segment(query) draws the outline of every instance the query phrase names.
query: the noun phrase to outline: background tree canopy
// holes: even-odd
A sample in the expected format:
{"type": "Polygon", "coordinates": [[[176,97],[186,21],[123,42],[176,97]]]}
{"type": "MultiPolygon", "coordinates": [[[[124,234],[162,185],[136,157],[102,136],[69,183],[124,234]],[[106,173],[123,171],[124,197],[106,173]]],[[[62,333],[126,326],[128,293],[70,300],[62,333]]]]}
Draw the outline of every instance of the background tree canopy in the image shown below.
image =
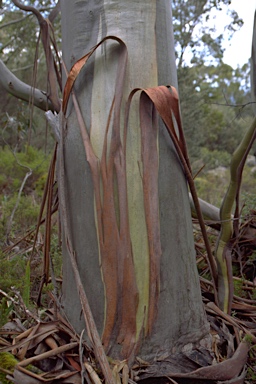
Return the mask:
{"type": "MultiPolygon", "coordinates": [[[[2,1],[0,29],[0,58],[9,69],[21,80],[42,90],[46,91],[47,78],[44,51],[40,41],[39,28],[37,21],[32,13],[24,12],[14,6],[12,1],[2,1]]],[[[12,145],[16,145],[18,139],[18,145],[22,141],[24,144],[32,139],[31,143],[36,145],[39,148],[43,148],[45,144],[45,119],[43,113],[32,108],[32,103],[28,107],[28,104],[11,96],[1,87],[0,94],[1,105],[0,118],[2,122],[2,127],[8,125],[8,129],[4,129],[4,134],[1,135],[0,142],[3,146],[5,141],[12,145]],[[35,116],[31,119],[32,114],[35,116]]],[[[55,1],[51,0],[47,1],[35,1],[25,2],[33,6],[39,10],[44,16],[48,16],[55,6],[55,1]]],[[[54,22],[56,38],[60,40],[60,16],[54,22]]],[[[48,151],[52,148],[53,141],[49,144],[48,151]]]]}
{"type": "Polygon", "coordinates": [[[253,115],[250,104],[250,85],[249,81],[250,68],[249,63],[245,63],[241,68],[233,68],[223,62],[223,42],[225,33],[225,39],[229,38],[244,24],[237,13],[232,10],[231,0],[213,1],[173,0],[174,27],[181,106],[184,127],[192,162],[201,158],[207,169],[222,165],[227,165],[229,157],[233,152],[240,140],[244,131],[252,119],[253,115]],[[216,20],[218,20],[218,12],[227,12],[230,18],[230,24],[225,27],[225,31],[220,31],[216,29],[216,20]],[[213,150],[215,161],[209,161],[213,150]],[[213,16],[217,16],[215,22],[213,16]]]}

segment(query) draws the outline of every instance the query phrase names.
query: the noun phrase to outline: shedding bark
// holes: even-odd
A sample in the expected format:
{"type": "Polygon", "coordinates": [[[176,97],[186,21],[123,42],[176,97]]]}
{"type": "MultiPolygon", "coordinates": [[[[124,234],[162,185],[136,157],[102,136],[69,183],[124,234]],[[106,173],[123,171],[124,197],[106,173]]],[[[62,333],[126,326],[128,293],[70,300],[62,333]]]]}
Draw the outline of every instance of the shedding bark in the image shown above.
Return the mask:
{"type": "MultiPolygon", "coordinates": [[[[155,87],[159,84],[177,84],[171,25],[171,1],[139,3],[135,1],[107,1],[62,4],[63,44],[63,58],[69,72],[64,91],[63,108],[68,122],[64,140],[65,171],[67,183],[67,209],[74,248],[81,276],[98,329],[102,336],[106,351],[113,357],[132,359],[135,353],[150,359],[174,348],[178,349],[188,342],[197,342],[208,333],[208,327],[203,309],[196,266],[191,219],[186,181],[183,170],[172,143],[156,113],[155,107],[147,102],[147,97],[136,92],[128,99],[133,89],[155,87]],[[72,90],[78,99],[77,107],[73,99],[67,102],[72,90]]],[[[73,325],[79,330],[84,325],[79,319],[79,306],[68,261],[64,256],[63,303],[66,312],[73,325]]]]}

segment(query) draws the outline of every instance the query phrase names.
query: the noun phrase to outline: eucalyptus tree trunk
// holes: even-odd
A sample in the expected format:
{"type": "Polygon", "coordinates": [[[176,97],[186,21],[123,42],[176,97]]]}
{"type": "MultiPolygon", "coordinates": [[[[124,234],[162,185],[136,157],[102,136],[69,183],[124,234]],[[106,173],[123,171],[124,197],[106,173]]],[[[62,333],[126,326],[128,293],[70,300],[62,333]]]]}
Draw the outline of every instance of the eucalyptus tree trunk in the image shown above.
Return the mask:
{"type": "MultiPolygon", "coordinates": [[[[116,36],[123,41],[105,40],[89,59],[76,80],[74,89],[90,138],[90,142],[97,164],[94,175],[81,136],[76,112],[71,97],[66,111],[67,123],[64,140],[64,153],[67,212],[72,241],[81,277],[97,327],[108,355],[117,358],[126,358],[136,354],[147,359],[180,350],[185,344],[196,343],[208,333],[208,326],[202,304],[195,254],[187,186],[181,165],[163,123],[159,120],[159,129],[150,131],[154,137],[150,142],[141,135],[138,96],[134,96],[129,116],[129,124],[126,133],[125,124],[125,108],[129,94],[135,87],[144,88],[170,84],[176,87],[177,83],[172,27],[171,0],[99,0],[75,1],[61,1],[63,60],[69,71],[77,61],[106,36],[116,36]],[[122,65],[122,58],[126,48],[128,55],[126,71],[122,65]],[[124,81],[121,98],[118,84],[124,71],[124,81]],[[95,190],[97,182],[100,189],[95,190]]],[[[81,331],[85,326],[81,313],[81,307],[66,249],[64,243],[63,284],[63,307],[66,315],[77,331],[81,331]]],[[[147,110],[145,115],[154,118],[155,110],[147,110]]]]}

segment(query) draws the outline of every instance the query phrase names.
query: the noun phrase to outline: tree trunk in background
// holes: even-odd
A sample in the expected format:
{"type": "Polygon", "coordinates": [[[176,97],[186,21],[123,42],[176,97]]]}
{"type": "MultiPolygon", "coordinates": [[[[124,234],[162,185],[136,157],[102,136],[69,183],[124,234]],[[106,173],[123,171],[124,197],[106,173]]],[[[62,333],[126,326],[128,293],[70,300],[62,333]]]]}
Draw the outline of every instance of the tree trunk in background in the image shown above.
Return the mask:
{"type": "MultiPolygon", "coordinates": [[[[158,209],[156,220],[160,219],[160,236],[161,248],[159,281],[155,283],[158,290],[154,309],[150,308],[151,283],[150,274],[153,267],[149,255],[149,245],[145,215],[142,176],[144,171],[142,161],[138,106],[138,97],[134,98],[130,115],[125,154],[126,164],[129,227],[128,234],[130,238],[123,240],[131,244],[131,252],[123,258],[127,264],[123,264],[125,281],[128,273],[131,282],[134,271],[133,284],[120,288],[123,282],[117,281],[117,276],[122,280],[119,263],[121,257],[115,247],[107,256],[99,246],[99,227],[95,218],[95,198],[90,168],[87,161],[73,104],[69,102],[67,113],[67,131],[65,139],[65,160],[67,208],[73,243],[80,273],[98,329],[103,338],[108,355],[118,358],[127,357],[131,352],[124,346],[129,335],[132,344],[139,342],[135,352],[143,358],[149,359],[167,352],[177,351],[186,344],[198,341],[208,333],[208,326],[203,308],[196,264],[190,209],[186,181],[179,161],[163,125],[159,122],[158,150],[159,156],[158,183],[158,209]],[[117,297],[108,294],[108,284],[117,290],[117,297]],[[123,299],[132,306],[124,309],[123,299]],[[150,324],[150,311],[156,311],[150,324]],[[117,258],[113,264],[112,256],[117,258]]],[[[128,61],[121,110],[121,137],[124,118],[125,103],[131,90],[137,87],[143,88],[169,84],[177,86],[170,0],[149,0],[142,2],[135,0],[73,0],[61,2],[63,59],[69,71],[75,62],[106,36],[117,36],[123,40],[128,50],[128,61]]],[[[74,88],[90,137],[95,154],[101,159],[106,125],[113,98],[121,48],[117,42],[109,40],[99,47],[80,74],[74,88]]],[[[63,303],[65,314],[78,332],[85,327],[81,312],[81,308],[67,252],[64,248],[63,277],[63,303]]],[[[106,226],[104,234],[104,244],[112,245],[112,235],[120,240],[121,212],[116,208],[117,227],[106,226]]],[[[115,169],[110,189],[117,190],[115,169]]],[[[108,198],[102,191],[101,197],[104,212],[104,200],[108,198]]],[[[113,123],[111,119],[108,137],[110,137],[113,123]]]]}

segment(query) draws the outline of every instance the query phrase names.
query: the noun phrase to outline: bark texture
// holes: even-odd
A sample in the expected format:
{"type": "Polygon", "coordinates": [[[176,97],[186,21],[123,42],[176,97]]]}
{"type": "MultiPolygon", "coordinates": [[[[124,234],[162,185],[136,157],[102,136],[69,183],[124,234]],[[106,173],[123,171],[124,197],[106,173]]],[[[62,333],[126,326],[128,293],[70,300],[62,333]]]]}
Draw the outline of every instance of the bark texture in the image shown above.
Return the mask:
{"type": "MultiPolygon", "coordinates": [[[[198,341],[208,333],[208,327],[203,309],[196,265],[190,209],[186,181],[179,161],[164,127],[160,121],[156,141],[158,157],[158,217],[160,224],[160,280],[154,284],[157,295],[151,327],[150,314],[152,258],[148,257],[150,248],[145,208],[145,196],[142,179],[146,173],[143,168],[145,156],[150,149],[141,148],[141,139],[138,99],[135,95],[131,110],[125,148],[127,192],[128,199],[127,206],[129,230],[130,253],[122,272],[124,276],[134,270],[135,276],[135,286],[130,288],[134,303],[135,319],[134,345],[138,342],[135,352],[147,359],[180,350],[186,344],[198,341]]],[[[142,3],[137,0],[74,0],[61,2],[62,24],[63,59],[68,69],[94,46],[106,36],[118,36],[126,44],[128,52],[128,62],[120,114],[121,140],[123,131],[125,106],[129,93],[136,87],[144,88],[170,84],[177,86],[170,0],[147,0],[142,3]]],[[[72,102],[70,100],[67,111],[68,124],[65,140],[65,162],[67,207],[73,243],[81,276],[99,332],[112,337],[106,341],[107,353],[114,357],[126,357],[121,345],[126,336],[124,324],[126,319],[127,334],[134,327],[126,314],[122,298],[127,298],[127,306],[133,303],[127,294],[129,286],[117,298],[108,292],[108,279],[113,289],[116,274],[120,277],[117,252],[117,261],[105,267],[106,261],[100,247],[99,224],[95,218],[95,199],[92,179],[72,102]],[[107,316],[114,315],[112,326],[107,316]],[[117,313],[110,312],[116,305],[117,313]],[[110,328],[109,333],[105,330],[107,324],[110,328]]],[[[74,87],[95,154],[100,160],[104,149],[104,139],[114,95],[118,62],[122,48],[116,42],[106,41],[97,50],[80,73],[74,87]]],[[[68,258],[64,248],[63,277],[63,303],[65,314],[78,332],[85,328],[81,315],[81,308],[68,258]]],[[[104,231],[104,245],[108,241],[111,250],[112,237],[119,236],[121,214],[116,207],[117,229],[107,225],[108,231],[104,231]]],[[[107,137],[113,136],[112,119],[107,137]]],[[[114,174],[112,189],[118,188],[114,174]]],[[[107,156],[111,156],[111,146],[107,150],[107,156]]],[[[152,162],[156,152],[153,147],[152,162]]]]}
{"type": "Polygon", "coordinates": [[[2,60],[0,60],[0,83],[4,88],[7,92],[18,98],[30,102],[33,98],[33,104],[37,107],[44,111],[49,110],[55,110],[52,104],[47,96],[46,92],[32,87],[25,83],[21,81],[6,67],[2,60]]]}

